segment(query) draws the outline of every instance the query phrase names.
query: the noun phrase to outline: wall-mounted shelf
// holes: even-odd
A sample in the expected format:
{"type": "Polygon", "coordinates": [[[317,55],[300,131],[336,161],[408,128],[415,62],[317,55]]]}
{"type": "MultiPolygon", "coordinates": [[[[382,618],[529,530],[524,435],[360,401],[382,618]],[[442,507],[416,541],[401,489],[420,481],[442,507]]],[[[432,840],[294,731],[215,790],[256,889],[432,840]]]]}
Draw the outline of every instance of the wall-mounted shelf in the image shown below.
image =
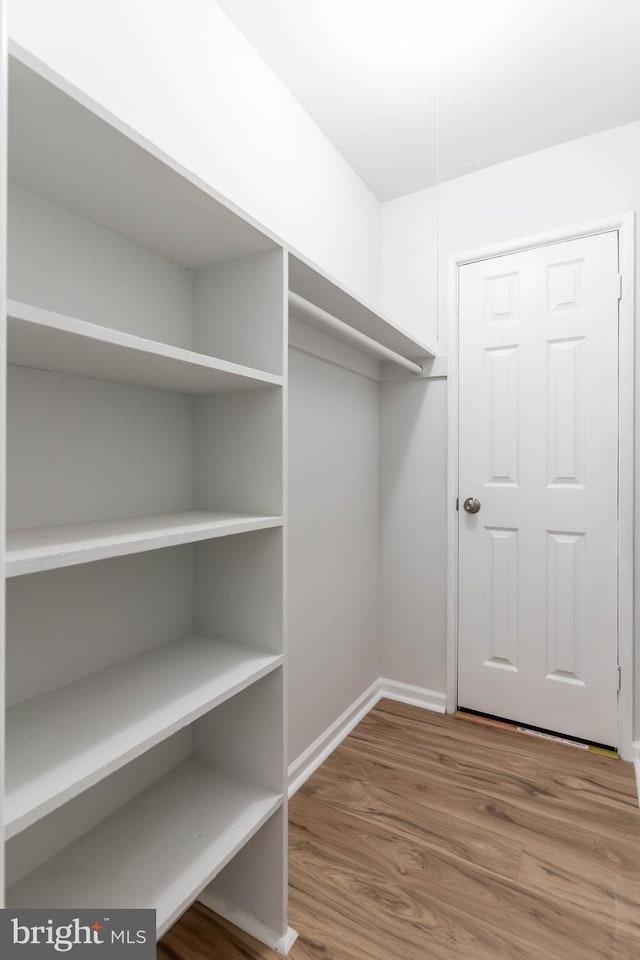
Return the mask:
{"type": "Polygon", "coordinates": [[[282,804],[282,796],[220,773],[201,761],[190,759],[156,782],[80,838],[69,845],[7,891],[7,904],[16,907],[107,907],[156,907],[158,935],[166,931],[218,872],[282,804]]]}
{"type": "Polygon", "coordinates": [[[196,511],[188,511],[183,513],[41,527],[11,531],[7,534],[6,573],[9,577],[49,570],[162,548],[280,526],[283,517],[265,517],[196,511]]]}
{"type": "Polygon", "coordinates": [[[240,644],[211,638],[189,637],[167,644],[111,666],[75,682],[12,707],[7,713],[5,836],[9,838],[194,720],[278,667],[283,657],[240,644]]]}
{"type": "MultiPolygon", "coordinates": [[[[438,352],[435,348],[415,338],[354,295],[334,279],[297,254],[289,253],[289,290],[337,319],[344,324],[390,350],[420,364],[423,360],[437,356],[438,352]]],[[[313,317],[306,313],[300,317],[304,322],[325,331],[324,323],[315,323],[313,317]]],[[[337,329],[331,335],[352,346],[354,341],[341,335],[337,329]]]]}
{"type": "Polygon", "coordinates": [[[9,301],[7,312],[7,349],[9,362],[16,365],[91,377],[192,394],[205,394],[255,388],[267,385],[282,386],[282,377],[212,357],[153,341],[117,330],[73,318],[26,304],[9,301]]]}
{"type": "Polygon", "coordinates": [[[213,189],[60,77],[54,77],[24,51],[12,45],[9,95],[10,99],[9,178],[13,184],[113,233],[130,238],[134,243],[176,263],[181,263],[192,269],[274,249],[280,245],[215,193],[213,189]]]}

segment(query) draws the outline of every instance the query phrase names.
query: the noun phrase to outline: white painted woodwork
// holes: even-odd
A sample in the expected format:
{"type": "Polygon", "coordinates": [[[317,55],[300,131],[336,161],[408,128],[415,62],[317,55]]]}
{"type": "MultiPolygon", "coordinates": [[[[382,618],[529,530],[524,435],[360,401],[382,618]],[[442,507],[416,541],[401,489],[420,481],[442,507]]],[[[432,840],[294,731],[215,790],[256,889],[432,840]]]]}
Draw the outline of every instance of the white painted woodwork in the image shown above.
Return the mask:
{"type": "Polygon", "coordinates": [[[224,510],[258,514],[279,515],[283,513],[283,391],[275,386],[261,390],[196,398],[194,409],[193,502],[201,510],[224,510]]]}
{"type": "Polygon", "coordinates": [[[26,829],[5,842],[7,871],[5,883],[7,888],[15,885],[126,805],[130,801],[192,756],[192,726],[187,726],[93,786],[84,791],[26,829]]]}
{"type": "Polygon", "coordinates": [[[283,653],[284,611],[283,591],[285,577],[283,567],[284,532],[281,526],[234,537],[209,540],[194,545],[194,580],[191,590],[193,631],[205,636],[219,636],[277,654],[283,653]]]}
{"type": "MultiPolygon", "coordinates": [[[[11,578],[7,582],[7,708],[33,699],[161,646],[190,635],[230,637],[217,629],[215,617],[200,628],[194,625],[195,545],[184,545],[11,578]]],[[[281,532],[276,530],[240,536],[251,539],[281,532]]],[[[267,618],[264,625],[271,639],[274,628],[267,618]]],[[[255,636],[246,640],[249,645],[263,647],[255,636]]],[[[279,649],[273,643],[263,649],[276,653],[279,649]]]]}
{"type": "Polygon", "coordinates": [[[11,531],[7,536],[6,575],[10,577],[84,563],[187,543],[278,526],[282,524],[282,518],[275,516],[264,517],[194,511],[185,513],[115,520],[80,523],[11,531]]]}
{"type": "Polygon", "coordinates": [[[289,309],[292,314],[326,330],[343,342],[353,345],[369,355],[379,359],[389,361],[416,374],[421,374],[423,370],[422,366],[381,344],[350,326],[331,314],[295,293],[289,291],[289,309]]]}
{"type": "MultiPolygon", "coordinates": [[[[289,254],[289,290],[296,294],[363,334],[391,350],[411,360],[418,362],[423,358],[436,356],[438,351],[413,336],[357,298],[334,280],[323,273],[299,256],[289,254]]],[[[304,321],[313,325],[313,317],[306,316],[304,321]]]]}
{"type": "Polygon", "coordinates": [[[246,782],[252,782],[277,793],[286,781],[285,757],[282,748],[283,726],[282,698],[283,694],[283,670],[273,670],[248,688],[227,699],[213,711],[208,712],[193,725],[193,747],[196,754],[210,763],[214,768],[246,782]]]}
{"type": "MultiPolygon", "coordinates": [[[[160,936],[284,803],[286,750],[284,738],[284,494],[287,261],[283,248],[238,215],[196,179],[65,89],[15,59],[11,75],[11,203],[8,248],[10,353],[7,498],[10,522],[5,568],[8,579],[8,779],[4,822],[11,902],[22,905],[156,906],[160,936]]],[[[283,812],[278,842],[256,842],[238,868],[257,878],[239,906],[250,915],[265,917],[264,937],[271,942],[286,933],[286,816],[283,812]]]]}
{"type": "Polygon", "coordinates": [[[217,264],[197,271],[194,281],[194,349],[279,375],[283,372],[284,313],[286,308],[286,254],[279,249],[217,264]]]}
{"type": "MultiPolygon", "coordinates": [[[[193,419],[194,399],[185,394],[24,367],[9,365],[7,385],[7,521],[9,530],[154,515],[180,513],[198,506],[193,500],[194,442],[193,419]]],[[[225,509],[218,503],[210,509],[225,509]]],[[[244,510],[240,512],[272,512],[244,510]]]]}
{"type": "Polygon", "coordinates": [[[8,579],[7,584],[7,627],[10,639],[7,649],[7,706],[12,706],[47,693],[186,636],[219,637],[280,655],[282,648],[283,615],[282,528],[275,528],[100,561],[8,579]]]}
{"type": "Polygon", "coordinates": [[[79,375],[192,394],[205,394],[254,388],[267,384],[281,384],[281,377],[204,355],[163,344],[10,300],[7,311],[7,343],[8,361],[16,365],[79,375]]]}
{"type": "Polygon", "coordinates": [[[47,199],[45,194],[32,194],[10,183],[7,256],[8,264],[8,294],[13,300],[182,349],[193,350],[193,298],[194,274],[183,266],[66,210],[47,199]]]}
{"type": "Polygon", "coordinates": [[[460,418],[459,705],[606,744],[618,745],[617,674],[618,239],[615,231],[468,264],[460,268],[460,418]],[[482,505],[480,513],[471,516],[462,509],[466,497],[477,497],[482,505]]]}
{"type": "Polygon", "coordinates": [[[193,510],[276,515],[282,514],[282,389],[274,385],[255,390],[191,397],[186,394],[10,365],[8,381],[8,521],[10,530],[99,520],[112,520],[193,510]]]}
{"type": "Polygon", "coordinates": [[[277,859],[286,839],[285,807],[281,806],[233,859],[198,896],[199,901],[235,924],[249,914],[256,928],[247,930],[253,935],[265,940],[264,931],[275,931],[281,939],[288,932],[283,920],[286,914],[286,890],[275,884],[267,888],[267,896],[260,896],[263,880],[259,872],[253,868],[256,863],[268,863],[277,859]],[[255,912],[251,906],[257,902],[261,903],[259,913],[255,912]]]}
{"type": "Polygon", "coordinates": [[[89,108],[13,57],[10,68],[9,111],[21,121],[12,126],[9,148],[9,177],[12,183],[137,244],[192,269],[274,248],[277,244],[215,197],[210,189],[157,150],[146,149],[144,138],[122,131],[89,108]]]}
{"type": "Polygon", "coordinates": [[[294,316],[289,315],[289,348],[324,360],[329,363],[360,374],[374,380],[381,380],[381,369],[382,365],[379,361],[355,348],[339,341],[323,332],[310,326],[294,316]]]}
{"type": "Polygon", "coordinates": [[[10,708],[7,715],[5,837],[12,836],[118,768],[277,667],[283,658],[251,647],[212,638],[188,637],[120,662],[92,675],[10,708]]]}
{"type": "Polygon", "coordinates": [[[162,935],[189,905],[200,891],[274,812],[282,802],[282,795],[232,778],[215,770],[202,761],[191,758],[134,798],[109,817],[8,890],[7,901],[13,907],[128,907],[132,904],[156,908],[158,935],[162,935]],[[150,849],[153,853],[153,867],[149,861],[150,849]]]}

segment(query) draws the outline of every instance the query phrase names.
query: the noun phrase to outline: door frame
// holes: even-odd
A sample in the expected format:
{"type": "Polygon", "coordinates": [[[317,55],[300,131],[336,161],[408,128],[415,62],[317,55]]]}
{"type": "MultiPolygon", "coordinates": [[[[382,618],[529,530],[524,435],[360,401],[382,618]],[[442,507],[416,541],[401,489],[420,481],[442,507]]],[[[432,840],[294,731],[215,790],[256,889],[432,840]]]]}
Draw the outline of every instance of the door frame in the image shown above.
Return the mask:
{"type": "Polygon", "coordinates": [[[618,515],[618,660],[621,670],[621,682],[618,700],[618,748],[622,759],[633,760],[634,620],[634,446],[635,343],[634,332],[635,302],[635,214],[630,212],[591,221],[452,255],[448,258],[447,316],[449,365],[448,370],[447,539],[447,618],[446,693],[447,713],[457,710],[458,682],[458,587],[459,513],[456,507],[459,484],[459,417],[458,394],[459,359],[459,273],[462,266],[475,262],[525,251],[538,247],[615,231],[619,238],[619,271],[622,277],[621,297],[619,301],[619,369],[618,392],[619,432],[618,515]]]}

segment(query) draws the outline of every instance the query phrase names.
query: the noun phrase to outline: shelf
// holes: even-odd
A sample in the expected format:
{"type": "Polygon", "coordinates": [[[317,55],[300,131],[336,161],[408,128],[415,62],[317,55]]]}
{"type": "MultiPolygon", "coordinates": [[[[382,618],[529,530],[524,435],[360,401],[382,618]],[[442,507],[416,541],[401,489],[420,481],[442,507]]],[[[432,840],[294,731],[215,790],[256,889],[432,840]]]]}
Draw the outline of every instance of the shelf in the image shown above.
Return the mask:
{"type": "Polygon", "coordinates": [[[137,906],[157,909],[157,935],[162,935],[220,870],[282,804],[281,796],[220,774],[204,763],[188,760],[130,801],[101,823],[8,890],[7,902],[11,907],[82,908],[98,907],[113,908],[137,906]]]}
{"type": "Polygon", "coordinates": [[[280,526],[283,522],[280,516],[260,516],[191,511],[182,513],[21,529],[8,532],[5,569],[7,577],[17,576],[192,542],[280,526]]]}
{"type": "Polygon", "coordinates": [[[205,394],[262,387],[266,385],[283,385],[281,377],[240,365],[164,344],[10,300],[7,305],[7,347],[9,363],[24,366],[192,394],[205,394]]]}
{"type": "MultiPolygon", "coordinates": [[[[289,286],[290,290],[337,318],[348,326],[407,358],[418,362],[439,355],[435,348],[417,339],[369,306],[319,269],[301,256],[289,253],[289,286]]],[[[300,318],[310,326],[315,326],[314,321],[305,315],[300,318]]],[[[333,338],[342,339],[338,333],[332,333],[333,338]]],[[[323,326],[318,324],[318,329],[324,332],[323,326]]],[[[343,340],[353,346],[348,339],[343,340]]]]}
{"type": "Polygon", "coordinates": [[[5,837],[10,838],[167,737],[278,667],[283,657],[245,646],[210,638],[190,637],[159,647],[9,709],[7,719],[5,837]]]}
{"type": "Polygon", "coordinates": [[[169,260],[194,269],[279,247],[278,243],[199,178],[28,53],[14,44],[9,62],[9,118],[8,173],[12,183],[71,212],[155,252],[169,260]]]}

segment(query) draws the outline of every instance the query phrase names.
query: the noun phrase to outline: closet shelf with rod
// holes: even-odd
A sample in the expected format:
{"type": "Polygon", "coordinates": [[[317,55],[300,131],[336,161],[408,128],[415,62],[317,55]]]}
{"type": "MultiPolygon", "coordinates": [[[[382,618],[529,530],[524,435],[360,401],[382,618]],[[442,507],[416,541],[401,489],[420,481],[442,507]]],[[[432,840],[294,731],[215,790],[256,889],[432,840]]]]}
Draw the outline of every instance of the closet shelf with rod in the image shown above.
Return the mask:
{"type": "Polygon", "coordinates": [[[333,334],[338,334],[341,339],[359,349],[381,360],[392,362],[416,374],[422,374],[423,366],[403,356],[348,325],[321,308],[306,300],[297,294],[289,291],[289,308],[294,315],[333,334]]]}
{"type": "Polygon", "coordinates": [[[424,365],[440,355],[436,348],[420,340],[384,316],[376,309],[362,300],[301,255],[289,252],[289,305],[290,315],[369,356],[381,361],[395,364],[418,376],[422,375],[424,365]]]}

